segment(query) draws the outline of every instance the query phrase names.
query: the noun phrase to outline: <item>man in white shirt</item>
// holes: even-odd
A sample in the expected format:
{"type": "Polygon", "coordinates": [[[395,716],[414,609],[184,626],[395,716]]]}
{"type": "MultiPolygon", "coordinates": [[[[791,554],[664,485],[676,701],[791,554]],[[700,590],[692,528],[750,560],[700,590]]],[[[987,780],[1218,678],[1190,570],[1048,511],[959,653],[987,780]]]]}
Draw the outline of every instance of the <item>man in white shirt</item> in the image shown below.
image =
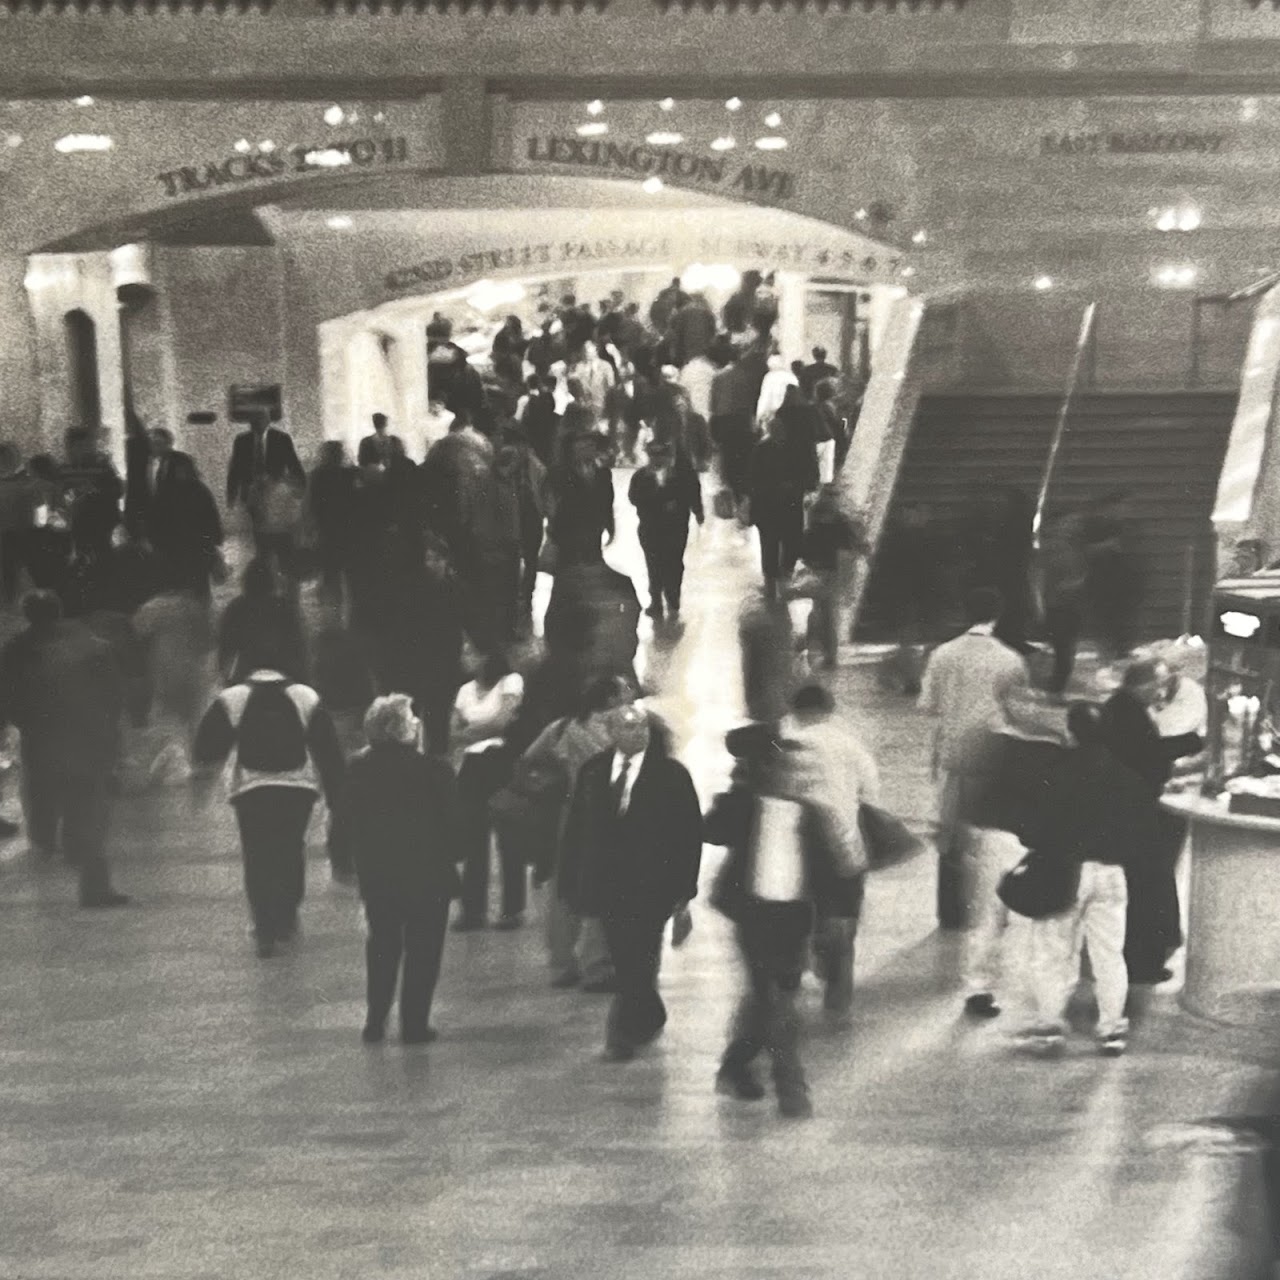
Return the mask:
{"type": "Polygon", "coordinates": [[[994,628],[1004,603],[992,587],[973,591],[966,601],[967,632],[934,650],[923,677],[920,707],[938,719],[932,754],[932,773],[939,786],[939,888],[938,899],[939,921],[943,928],[963,927],[965,896],[962,875],[966,862],[971,867],[981,854],[971,818],[989,782],[993,748],[992,723],[1003,719],[1001,708],[1004,693],[1011,687],[1029,681],[1023,658],[994,637],[994,628]]]}
{"type": "Polygon", "coordinates": [[[692,410],[709,423],[711,416],[711,389],[717,367],[704,353],[696,356],[683,366],[679,375],[680,383],[688,395],[692,410]]]}

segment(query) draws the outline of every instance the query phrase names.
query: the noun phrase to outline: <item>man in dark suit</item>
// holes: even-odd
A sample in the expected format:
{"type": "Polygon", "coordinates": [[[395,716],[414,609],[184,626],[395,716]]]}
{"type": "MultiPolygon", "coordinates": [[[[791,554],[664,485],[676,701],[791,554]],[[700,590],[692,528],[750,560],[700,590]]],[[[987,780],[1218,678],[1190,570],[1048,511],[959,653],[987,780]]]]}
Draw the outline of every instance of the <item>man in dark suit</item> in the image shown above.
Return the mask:
{"type": "MultiPolygon", "coordinates": [[[[180,458],[191,462],[189,455],[175,449],[175,434],[167,427],[155,427],[146,432],[146,456],[137,464],[135,475],[129,475],[127,458],[126,487],[133,485],[135,492],[126,494],[126,512],[132,508],[134,518],[129,527],[155,545],[155,529],[152,517],[158,501],[167,496],[175,468],[181,470],[180,458]]],[[[156,546],[156,550],[163,552],[165,548],[156,546]]]]}
{"type": "Polygon", "coordinates": [[[375,413],[372,417],[373,433],[363,438],[358,446],[357,465],[362,468],[378,467],[385,471],[390,464],[393,452],[393,442],[399,438],[387,432],[388,421],[387,414],[375,413]]]}
{"type": "Polygon", "coordinates": [[[673,944],[682,943],[691,926],[687,905],[696,894],[702,843],[702,819],[697,795],[686,769],[668,755],[663,736],[641,703],[632,703],[616,709],[610,716],[614,749],[597,755],[581,769],[564,836],[559,888],[567,905],[574,913],[601,919],[617,976],[617,989],[607,1020],[605,1058],[613,1062],[630,1061],[639,1047],[652,1041],[666,1024],[667,1012],[656,987],[665,926],[674,916],[673,944]]]}
{"type": "Polygon", "coordinates": [[[249,511],[259,554],[278,554],[286,560],[293,533],[275,528],[268,509],[267,492],[270,487],[287,480],[300,495],[305,488],[306,477],[291,437],[284,431],[270,426],[267,414],[259,409],[250,420],[250,429],[237,435],[234,440],[228,472],[226,496],[228,509],[241,501],[249,511]]]}

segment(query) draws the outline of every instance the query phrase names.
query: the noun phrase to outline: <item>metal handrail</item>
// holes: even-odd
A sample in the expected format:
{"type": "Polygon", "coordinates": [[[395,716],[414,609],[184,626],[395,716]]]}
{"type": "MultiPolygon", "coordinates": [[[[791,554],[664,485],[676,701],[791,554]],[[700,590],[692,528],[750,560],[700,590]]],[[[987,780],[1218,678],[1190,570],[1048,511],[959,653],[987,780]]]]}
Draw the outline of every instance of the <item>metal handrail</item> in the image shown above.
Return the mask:
{"type": "Polygon", "coordinates": [[[1097,312],[1097,302],[1090,302],[1085,308],[1064,396],[1058,413],[1037,499],[1032,526],[1032,548],[1037,554],[1041,548],[1040,536],[1044,512],[1058,457],[1062,444],[1069,414],[1076,394],[1085,356],[1090,346],[1097,312]]]}

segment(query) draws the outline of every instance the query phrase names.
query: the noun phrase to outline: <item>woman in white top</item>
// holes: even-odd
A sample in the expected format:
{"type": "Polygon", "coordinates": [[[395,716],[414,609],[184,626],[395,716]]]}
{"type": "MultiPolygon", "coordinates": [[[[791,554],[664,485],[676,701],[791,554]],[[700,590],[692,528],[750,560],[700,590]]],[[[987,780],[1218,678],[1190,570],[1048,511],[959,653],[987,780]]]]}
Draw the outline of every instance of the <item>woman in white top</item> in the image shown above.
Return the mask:
{"type": "MultiPolygon", "coordinates": [[[[504,736],[520,705],[524,690],[523,677],[511,670],[503,654],[496,654],[487,658],[474,679],[460,688],[454,706],[452,740],[455,749],[463,838],[463,878],[461,914],[453,926],[459,932],[487,927],[492,831],[488,810],[489,798],[509,780],[514,760],[504,736]]],[[[499,844],[502,880],[502,910],[496,927],[510,930],[521,926],[527,900],[527,874],[523,859],[510,854],[499,844]]]]}

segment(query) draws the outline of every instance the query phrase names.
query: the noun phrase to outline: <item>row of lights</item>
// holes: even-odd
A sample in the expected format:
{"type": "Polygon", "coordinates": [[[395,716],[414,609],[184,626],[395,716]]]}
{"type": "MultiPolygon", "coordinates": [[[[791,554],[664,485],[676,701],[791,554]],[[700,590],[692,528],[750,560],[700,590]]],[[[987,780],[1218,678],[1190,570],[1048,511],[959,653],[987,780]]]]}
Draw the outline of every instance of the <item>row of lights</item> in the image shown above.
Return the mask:
{"type": "MultiPolygon", "coordinates": [[[[684,142],[684,135],[674,131],[658,130],[647,134],[646,143],[653,146],[674,146],[684,142]]],[[[577,134],[582,137],[600,137],[608,133],[609,127],[605,121],[594,119],[577,127],[577,134]]],[[[757,149],[764,151],[784,150],[788,144],[786,138],[778,135],[767,135],[757,139],[754,144],[757,149]]],[[[709,145],[714,152],[732,151],[737,145],[737,139],[731,134],[727,133],[714,139],[709,145]]],[[[598,117],[604,113],[605,105],[602,100],[594,99],[585,106],[589,116],[598,117]]],[[[781,113],[772,111],[764,116],[764,124],[770,129],[778,129],[782,123],[781,113]]],[[[744,104],[740,98],[734,97],[725,101],[725,109],[731,112],[739,111],[744,104]]],[[[659,109],[668,113],[675,108],[675,100],[669,97],[658,101],[659,109]]]]}
{"type": "MultiPolygon", "coordinates": [[[[1193,286],[1198,278],[1198,269],[1192,264],[1165,264],[1153,269],[1151,273],[1151,282],[1159,288],[1187,288],[1193,286]]],[[[1033,279],[1032,286],[1037,291],[1046,291],[1055,287],[1056,281],[1049,274],[1040,274],[1033,279]]]]}

